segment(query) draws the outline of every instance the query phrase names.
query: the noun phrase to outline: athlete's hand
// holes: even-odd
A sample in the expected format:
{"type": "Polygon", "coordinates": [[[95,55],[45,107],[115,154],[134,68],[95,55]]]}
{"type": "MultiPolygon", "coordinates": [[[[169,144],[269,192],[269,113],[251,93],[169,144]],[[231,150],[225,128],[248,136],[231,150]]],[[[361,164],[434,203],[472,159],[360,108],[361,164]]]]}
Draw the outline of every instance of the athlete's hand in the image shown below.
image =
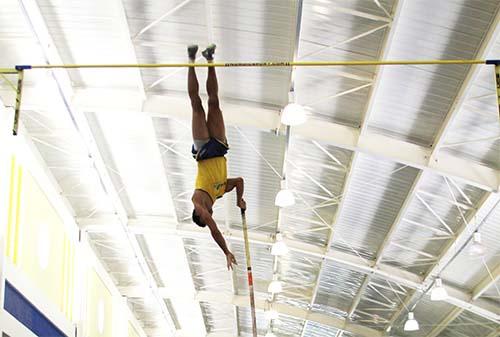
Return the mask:
{"type": "Polygon", "coordinates": [[[245,210],[246,210],[246,203],[244,199],[243,198],[237,202],[237,205],[240,209],[245,210]]]}
{"type": "Polygon", "coordinates": [[[229,251],[226,255],[227,262],[227,266],[228,270],[233,269],[233,264],[237,265],[236,259],[235,259],[234,255],[230,252],[229,251]]]}

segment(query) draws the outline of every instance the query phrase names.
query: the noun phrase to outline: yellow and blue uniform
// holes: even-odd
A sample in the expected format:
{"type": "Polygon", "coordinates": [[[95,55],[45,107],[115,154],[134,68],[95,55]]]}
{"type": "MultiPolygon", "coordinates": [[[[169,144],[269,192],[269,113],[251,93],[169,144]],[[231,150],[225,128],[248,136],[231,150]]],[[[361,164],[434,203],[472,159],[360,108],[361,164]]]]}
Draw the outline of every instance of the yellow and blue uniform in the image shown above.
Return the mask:
{"type": "Polygon", "coordinates": [[[211,198],[213,202],[224,195],[227,184],[227,162],[224,156],[227,152],[229,146],[224,142],[219,141],[212,137],[198,152],[193,146],[192,152],[197,161],[198,167],[198,171],[195,184],[195,188],[207,192],[211,198]]]}
{"type": "Polygon", "coordinates": [[[223,157],[215,157],[199,161],[198,162],[198,173],[196,179],[195,188],[202,190],[208,193],[214,202],[218,198],[222,197],[224,195],[227,183],[227,169],[226,158],[222,156],[223,157]]]}

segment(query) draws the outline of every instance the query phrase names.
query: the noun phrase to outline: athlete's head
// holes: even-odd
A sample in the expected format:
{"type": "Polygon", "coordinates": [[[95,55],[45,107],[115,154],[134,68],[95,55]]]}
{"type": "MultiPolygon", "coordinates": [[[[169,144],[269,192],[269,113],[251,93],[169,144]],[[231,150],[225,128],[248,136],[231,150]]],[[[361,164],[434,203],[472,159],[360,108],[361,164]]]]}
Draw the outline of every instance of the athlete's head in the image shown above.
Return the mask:
{"type": "Polygon", "coordinates": [[[201,227],[206,227],[206,224],[202,222],[200,216],[197,215],[195,209],[193,209],[192,215],[192,219],[194,223],[201,227]]]}

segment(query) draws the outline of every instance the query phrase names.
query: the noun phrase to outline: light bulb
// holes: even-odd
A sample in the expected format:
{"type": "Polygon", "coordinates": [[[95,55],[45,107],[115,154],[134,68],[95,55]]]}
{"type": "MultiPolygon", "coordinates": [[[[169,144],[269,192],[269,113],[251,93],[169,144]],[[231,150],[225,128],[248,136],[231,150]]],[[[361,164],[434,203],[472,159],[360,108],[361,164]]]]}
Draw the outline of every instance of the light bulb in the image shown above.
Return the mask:
{"type": "Polygon", "coordinates": [[[479,232],[475,232],[473,235],[473,239],[468,251],[469,255],[475,257],[481,257],[485,255],[486,251],[486,249],[482,242],[481,234],[479,232]]]}
{"type": "Polygon", "coordinates": [[[277,194],[275,198],[275,205],[279,207],[287,207],[291,206],[295,204],[295,199],[292,191],[287,188],[287,181],[284,179],[280,181],[281,189],[277,194]]]}
{"type": "Polygon", "coordinates": [[[415,319],[413,311],[408,313],[408,318],[404,325],[404,331],[418,331],[419,329],[419,325],[417,320],[415,319]]]}
{"type": "Polygon", "coordinates": [[[269,331],[268,331],[265,336],[266,337],[275,337],[277,336],[273,333],[269,331]]]}
{"type": "Polygon", "coordinates": [[[431,292],[431,301],[441,301],[445,300],[448,296],[446,289],[443,287],[441,278],[436,278],[434,287],[433,288],[431,292]]]}
{"type": "Polygon", "coordinates": [[[307,120],[307,115],[306,111],[304,107],[298,104],[294,103],[289,103],[283,108],[281,116],[281,123],[287,125],[292,126],[299,125],[303,123],[307,120]]]}
{"type": "Polygon", "coordinates": [[[271,254],[275,256],[282,256],[287,254],[289,250],[286,244],[283,240],[283,237],[281,233],[277,233],[276,236],[276,240],[271,249],[271,254]]]}
{"type": "Polygon", "coordinates": [[[269,284],[268,288],[268,292],[273,293],[278,293],[282,292],[282,285],[281,281],[273,281],[269,284]]]}
{"type": "Polygon", "coordinates": [[[273,293],[278,293],[282,292],[282,282],[278,280],[278,277],[275,273],[273,276],[273,281],[269,284],[268,288],[268,292],[273,293]]]}
{"type": "Polygon", "coordinates": [[[277,194],[275,198],[275,204],[276,206],[284,208],[285,207],[289,207],[295,204],[295,199],[293,193],[293,192],[288,189],[281,189],[277,194]]]}

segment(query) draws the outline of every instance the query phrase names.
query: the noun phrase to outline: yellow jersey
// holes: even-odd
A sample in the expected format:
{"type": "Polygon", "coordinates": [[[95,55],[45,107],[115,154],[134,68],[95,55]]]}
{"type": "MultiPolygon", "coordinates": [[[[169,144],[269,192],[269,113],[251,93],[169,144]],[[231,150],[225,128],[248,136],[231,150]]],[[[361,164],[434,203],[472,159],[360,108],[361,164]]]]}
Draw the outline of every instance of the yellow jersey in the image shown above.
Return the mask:
{"type": "Polygon", "coordinates": [[[220,156],[198,161],[198,171],[195,184],[195,189],[199,189],[208,193],[212,199],[213,202],[224,195],[227,183],[227,168],[226,157],[220,156]]]}

